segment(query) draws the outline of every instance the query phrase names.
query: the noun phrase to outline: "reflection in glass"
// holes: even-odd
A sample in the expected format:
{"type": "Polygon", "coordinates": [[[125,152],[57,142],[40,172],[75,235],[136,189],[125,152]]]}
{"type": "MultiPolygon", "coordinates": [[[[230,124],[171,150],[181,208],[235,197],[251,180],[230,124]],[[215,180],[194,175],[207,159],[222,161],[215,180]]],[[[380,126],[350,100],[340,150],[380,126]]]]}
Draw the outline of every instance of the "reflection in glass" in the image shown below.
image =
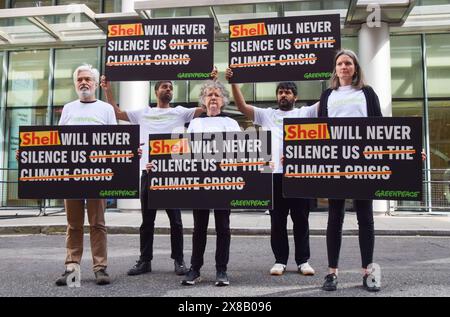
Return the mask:
{"type": "Polygon", "coordinates": [[[276,104],[276,88],[277,84],[275,83],[256,83],[256,101],[272,101],[276,104]]]}
{"type": "MultiPolygon", "coordinates": [[[[298,102],[301,102],[303,100],[314,100],[319,101],[322,90],[322,81],[316,80],[313,81],[300,81],[296,82],[298,89],[298,102]]],[[[327,86],[328,85],[328,81],[326,81],[327,86]]]]}
{"type": "Polygon", "coordinates": [[[392,94],[394,98],[406,98],[423,97],[423,87],[422,76],[423,78],[422,65],[421,40],[420,35],[410,35],[406,36],[392,36],[390,41],[391,53],[391,80],[392,94]]]}
{"type": "Polygon", "coordinates": [[[432,181],[437,181],[431,183],[432,187],[432,198],[433,206],[440,206],[446,208],[446,210],[450,210],[450,99],[446,100],[438,101],[429,101],[429,108],[430,152],[431,166],[432,167],[431,176],[432,181]]]}
{"type": "Polygon", "coordinates": [[[98,49],[96,47],[92,48],[58,49],[55,50],[54,90],[54,96],[53,105],[63,105],[71,101],[78,99],[78,97],[74,88],[73,73],[77,67],[85,63],[93,65],[94,67],[98,69],[99,60],[98,59],[98,49]]]}
{"type": "Polygon", "coordinates": [[[427,84],[429,97],[450,97],[450,55],[450,34],[433,34],[426,36],[427,50],[427,61],[428,82],[427,84]]]}
{"type": "Polygon", "coordinates": [[[8,183],[5,190],[6,194],[6,202],[8,206],[20,206],[36,204],[36,200],[31,201],[31,202],[18,199],[17,176],[17,170],[18,164],[15,158],[15,153],[18,148],[19,142],[19,126],[40,125],[45,125],[47,116],[47,107],[43,108],[25,108],[7,109],[6,118],[6,135],[5,146],[7,157],[7,168],[8,168],[6,180],[13,183],[8,183]]]}
{"type": "Polygon", "coordinates": [[[52,4],[52,0],[11,0],[11,8],[17,8],[30,7],[34,7],[51,6],[52,4]]]}
{"type": "Polygon", "coordinates": [[[121,12],[122,6],[122,0],[104,0],[104,13],[121,12]]]}
{"type": "Polygon", "coordinates": [[[358,52],[359,54],[358,39],[357,37],[342,37],[341,40],[341,48],[344,49],[349,49],[356,53],[358,56],[359,58],[358,52]]]}
{"type": "Polygon", "coordinates": [[[7,107],[14,107],[47,106],[48,101],[49,51],[50,50],[35,50],[31,51],[10,52],[9,57],[10,58],[9,65],[8,86],[7,107]]]}
{"type": "Polygon", "coordinates": [[[450,0],[417,0],[416,2],[416,6],[422,6],[437,5],[441,5],[450,4],[450,0]]]}
{"type": "Polygon", "coordinates": [[[450,168],[450,100],[445,100],[441,101],[429,101],[429,119],[430,141],[430,147],[432,163],[431,167],[435,169],[445,169],[450,168]]]}

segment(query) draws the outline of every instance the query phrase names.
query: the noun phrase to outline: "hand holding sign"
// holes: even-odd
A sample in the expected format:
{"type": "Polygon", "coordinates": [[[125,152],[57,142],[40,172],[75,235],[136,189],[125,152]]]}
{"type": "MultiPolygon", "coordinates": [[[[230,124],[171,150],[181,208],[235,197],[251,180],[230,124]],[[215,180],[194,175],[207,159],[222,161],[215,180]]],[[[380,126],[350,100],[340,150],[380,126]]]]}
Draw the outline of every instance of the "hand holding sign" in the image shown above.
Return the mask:
{"type": "Polygon", "coordinates": [[[106,92],[106,91],[110,90],[111,86],[109,80],[108,82],[105,75],[102,75],[100,79],[100,85],[102,89],[106,92]]]}
{"type": "Polygon", "coordinates": [[[233,76],[233,72],[231,68],[227,68],[225,73],[225,77],[227,81],[230,81],[233,76]]]}
{"type": "Polygon", "coordinates": [[[214,66],[213,70],[211,72],[211,79],[215,81],[218,80],[218,70],[216,66],[214,66]]]}

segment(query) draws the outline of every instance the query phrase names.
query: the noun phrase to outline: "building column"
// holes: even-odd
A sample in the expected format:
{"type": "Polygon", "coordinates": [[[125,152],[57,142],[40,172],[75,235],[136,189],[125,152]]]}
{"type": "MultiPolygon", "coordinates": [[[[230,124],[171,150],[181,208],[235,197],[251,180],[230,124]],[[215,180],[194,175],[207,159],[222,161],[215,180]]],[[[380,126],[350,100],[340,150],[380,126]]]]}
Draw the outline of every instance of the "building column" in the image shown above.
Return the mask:
{"type": "MultiPolygon", "coordinates": [[[[389,25],[382,21],[380,27],[369,27],[366,23],[362,24],[359,33],[359,57],[362,69],[366,80],[366,84],[370,85],[375,91],[379,97],[381,109],[383,116],[392,116],[392,103],[391,80],[390,49],[389,25]]],[[[390,202],[382,200],[374,200],[374,211],[382,212],[386,212],[390,210],[390,202]]]]}
{"type": "MultiPolygon", "coordinates": [[[[141,109],[148,106],[149,99],[150,83],[147,81],[126,81],[120,82],[119,97],[119,106],[122,111],[129,111],[141,109]]],[[[117,208],[123,210],[140,210],[140,199],[117,199],[117,208]]],[[[134,12],[134,0],[122,0],[122,12],[134,12]]],[[[122,125],[125,122],[121,122],[122,125]]]]}

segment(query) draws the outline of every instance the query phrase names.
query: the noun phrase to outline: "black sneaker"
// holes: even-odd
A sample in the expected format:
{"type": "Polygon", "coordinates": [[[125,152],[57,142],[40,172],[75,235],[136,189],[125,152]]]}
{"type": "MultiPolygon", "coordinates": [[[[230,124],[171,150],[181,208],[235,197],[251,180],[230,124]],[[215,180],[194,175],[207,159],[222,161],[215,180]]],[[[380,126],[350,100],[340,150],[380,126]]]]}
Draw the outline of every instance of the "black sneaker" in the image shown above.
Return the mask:
{"type": "Polygon", "coordinates": [[[127,275],[131,276],[143,274],[149,272],[151,272],[151,262],[149,261],[138,260],[134,266],[130,269],[128,270],[127,275]]]}
{"type": "Polygon", "coordinates": [[[218,286],[227,286],[229,285],[229,281],[227,275],[225,271],[220,271],[216,273],[216,280],[215,285],[218,286]]]}
{"type": "Polygon", "coordinates": [[[181,284],[184,285],[190,286],[193,285],[200,280],[200,271],[196,270],[195,270],[191,268],[186,274],[184,279],[182,280],[181,284]]]}
{"type": "Polygon", "coordinates": [[[99,285],[105,285],[110,284],[110,278],[107,272],[106,273],[106,269],[101,269],[98,271],[94,272],[96,280],[96,284],[99,285]]]}
{"type": "Polygon", "coordinates": [[[331,274],[326,275],[324,285],[323,283],[322,289],[326,291],[336,291],[338,282],[337,280],[337,276],[335,273],[331,273],[331,274]]]}
{"type": "Polygon", "coordinates": [[[175,260],[174,263],[174,270],[176,274],[177,275],[182,276],[180,275],[185,275],[188,271],[186,267],[185,262],[183,261],[180,262],[175,260]]]}
{"type": "Polygon", "coordinates": [[[374,275],[370,275],[366,274],[363,277],[363,286],[367,291],[372,292],[376,292],[380,291],[380,285],[379,281],[377,281],[374,275]]]}
{"type": "Polygon", "coordinates": [[[65,271],[55,282],[56,285],[59,286],[66,286],[67,284],[67,278],[72,272],[73,271],[69,271],[65,270],[65,271]]]}

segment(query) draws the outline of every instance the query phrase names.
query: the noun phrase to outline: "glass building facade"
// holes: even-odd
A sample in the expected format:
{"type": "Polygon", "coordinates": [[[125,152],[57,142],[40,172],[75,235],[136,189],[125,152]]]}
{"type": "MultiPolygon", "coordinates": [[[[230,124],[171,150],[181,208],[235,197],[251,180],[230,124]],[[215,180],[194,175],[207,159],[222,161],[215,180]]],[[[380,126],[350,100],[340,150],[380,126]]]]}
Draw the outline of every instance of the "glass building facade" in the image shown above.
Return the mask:
{"type": "MultiPolygon", "coordinates": [[[[0,172],[1,188],[0,207],[38,205],[37,201],[17,199],[17,164],[14,151],[18,148],[18,130],[20,125],[46,125],[57,124],[63,105],[77,98],[73,87],[72,74],[75,68],[83,63],[92,64],[102,72],[105,54],[104,42],[95,44],[63,46],[7,48],[0,51],[0,145],[0,172]]],[[[392,106],[393,116],[418,116],[423,118],[424,138],[429,144],[430,165],[424,183],[424,189],[432,201],[398,203],[396,209],[421,210],[425,206],[431,205],[434,210],[450,211],[450,195],[449,191],[450,169],[450,32],[423,32],[417,31],[410,34],[390,34],[392,106]]],[[[0,1],[0,8],[15,8],[53,6],[80,3],[86,4],[95,13],[102,14],[121,11],[121,0],[100,0],[82,1],[66,0],[30,1],[0,1]]],[[[242,84],[242,90],[248,103],[263,107],[273,106],[275,102],[275,83],[242,84]]],[[[252,14],[275,15],[280,7],[274,4],[263,4],[259,3],[217,7],[216,11],[222,18],[252,14]]],[[[349,1],[292,1],[284,4],[283,9],[286,13],[307,10],[341,10],[347,8],[349,1]]],[[[174,90],[174,103],[191,107],[196,105],[201,82],[177,81],[174,90]]],[[[299,89],[300,105],[311,104],[317,101],[327,82],[316,81],[312,82],[297,82],[299,89]]],[[[206,12],[204,7],[152,9],[152,17],[202,16],[206,12]]],[[[215,64],[219,69],[221,79],[228,62],[228,43],[226,38],[217,38],[215,44],[215,64]]],[[[358,50],[358,36],[343,34],[342,47],[358,50]]],[[[415,6],[450,6],[450,1],[434,1],[418,0],[415,6]]],[[[231,104],[229,114],[238,120],[244,128],[251,125],[231,104]]],[[[152,84],[149,104],[156,102],[152,84]]],[[[49,203],[54,206],[62,205],[61,201],[53,200],[49,203]]],[[[97,97],[104,99],[99,88],[97,97]]],[[[118,94],[118,85],[114,84],[116,94],[118,94]]],[[[3,18],[2,23],[8,23],[3,18]]]]}

